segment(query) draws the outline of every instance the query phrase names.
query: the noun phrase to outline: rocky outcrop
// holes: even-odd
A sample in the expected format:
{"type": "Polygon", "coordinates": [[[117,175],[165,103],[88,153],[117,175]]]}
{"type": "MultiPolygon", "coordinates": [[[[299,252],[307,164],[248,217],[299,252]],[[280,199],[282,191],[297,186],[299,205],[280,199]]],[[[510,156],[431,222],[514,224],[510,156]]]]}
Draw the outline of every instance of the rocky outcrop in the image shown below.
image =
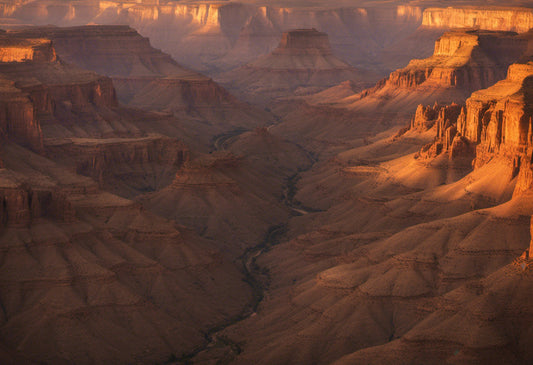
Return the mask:
{"type": "Polygon", "coordinates": [[[15,87],[14,82],[4,79],[0,79],[0,139],[4,138],[8,138],[15,141],[36,151],[43,151],[43,136],[40,124],[36,118],[34,105],[28,95],[21,90],[15,87]]]}
{"type": "Polygon", "coordinates": [[[69,165],[79,174],[93,178],[104,189],[116,192],[123,196],[133,196],[142,192],[155,191],[171,183],[177,169],[181,167],[189,158],[189,149],[181,142],[175,139],[159,136],[149,136],[142,138],[125,138],[91,139],[72,138],[47,145],[47,155],[56,160],[61,161],[69,165]]]}
{"type": "Polygon", "coordinates": [[[2,183],[0,190],[0,232],[4,227],[27,228],[35,221],[42,218],[46,218],[61,222],[73,222],[76,220],[75,211],[66,194],[58,190],[36,189],[18,183],[14,181],[9,181],[9,178],[5,176],[0,176],[2,183]]]}
{"type": "MultiPolygon", "coordinates": [[[[111,110],[117,107],[118,103],[111,79],[56,61],[43,63],[38,62],[0,63],[0,71],[5,79],[13,83],[28,99],[26,115],[30,116],[29,107],[32,106],[36,125],[41,125],[35,128],[34,137],[40,133],[39,128],[58,131],[58,128],[50,128],[54,125],[77,134],[81,132],[96,135],[103,133],[103,124],[97,122],[110,118],[112,114],[111,110]],[[74,126],[73,120],[78,120],[78,125],[74,126]]],[[[110,129],[106,133],[114,133],[110,129]]],[[[49,132],[48,137],[53,137],[49,132]]]]}
{"type": "Polygon", "coordinates": [[[208,82],[209,78],[182,67],[178,64],[168,55],[152,47],[148,39],[143,37],[133,29],[128,26],[83,26],[66,28],[50,27],[32,27],[21,30],[10,31],[6,34],[12,37],[22,37],[27,38],[46,37],[53,40],[55,49],[63,60],[88,70],[111,77],[115,82],[119,99],[124,103],[128,103],[136,96],[137,92],[156,80],[167,77],[172,77],[173,79],[203,81],[208,82]]]}
{"type": "Polygon", "coordinates": [[[179,65],[167,54],[152,47],[148,38],[142,37],[137,31],[126,25],[88,25],[86,26],[60,28],[51,26],[45,27],[32,27],[9,31],[6,34],[11,37],[35,38],[42,37],[52,40],[56,51],[63,61],[75,64],[79,67],[112,77],[149,77],[173,75],[178,76],[195,76],[200,77],[200,75],[179,65]]]}
{"type": "Polygon", "coordinates": [[[420,87],[433,88],[456,88],[471,92],[491,85],[504,77],[508,66],[519,59],[527,51],[527,40],[517,37],[516,33],[488,32],[472,30],[456,30],[445,34],[436,41],[433,57],[422,60],[412,60],[407,67],[396,71],[390,74],[389,78],[377,85],[375,90],[388,87],[393,88],[402,88],[415,89],[420,87]]]}
{"type": "Polygon", "coordinates": [[[429,8],[424,10],[422,18],[422,26],[426,27],[447,28],[458,28],[471,27],[489,30],[526,32],[533,27],[533,10],[525,8],[498,8],[482,7],[478,8],[474,7],[450,7],[446,8],[429,8]]]}
{"type": "MultiPolygon", "coordinates": [[[[532,130],[533,106],[533,63],[523,64],[514,64],[509,67],[507,78],[486,89],[474,92],[462,108],[456,105],[441,108],[436,122],[437,126],[435,142],[427,146],[420,152],[419,156],[434,157],[443,153],[450,152],[450,158],[463,157],[475,152],[475,158],[472,163],[475,168],[480,168],[496,157],[505,159],[513,171],[513,177],[518,176],[514,194],[518,195],[529,191],[533,186],[533,134],[532,130]],[[452,110],[446,117],[444,110],[452,110]]],[[[412,124],[413,128],[426,123],[426,119],[434,116],[436,112],[435,108],[419,106],[412,124]]]]}
{"type": "MultiPolygon", "coordinates": [[[[375,6],[368,2],[364,7],[351,5],[334,7],[327,2],[314,6],[284,6],[231,2],[208,3],[196,2],[161,1],[157,4],[146,1],[90,1],[32,0],[7,8],[2,15],[12,21],[26,24],[70,26],[94,23],[99,24],[128,24],[150,39],[155,46],[169,53],[179,62],[202,72],[214,72],[227,71],[247,63],[261,55],[266,55],[276,47],[283,32],[294,28],[314,28],[329,34],[335,53],[358,67],[378,69],[383,69],[383,51],[397,42],[410,36],[422,23],[422,8],[418,6],[402,5],[375,6]]],[[[386,62],[394,58],[392,70],[404,64],[414,56],[405,54],[397,58],[387,53],[386,62]]],[[[418,58],[426,54],[417,52],[418,58]]]]}
{"type": "Polygon", "coordinates": [[[405,68],[392,72],[388,78],[381,81],[372,88],[368,89],[348,100],[354,108],[365,108],[378,105],[382,108],[409,109],[413,110],[420,103],[432,104],[436,102],[442,103],[463,102],[473,91],[485,88],[504,78],[509,65],[519,60],[528,51],[528,40],[516,33],[473,30],[466,30],[448,31],[436,41],[433,56],[420,60],[416,59],[411,61],[405,68]]]}
{"type": "Polygon", "coordinates": [[[338,58],[333,53],[326,34],[313,29],[298,29],[284,33],[278,47],[272,53],[235,70],[220,76],[219,80],[231,90],[234,90],[244,97],[251,99],[255,97],[265,99],[291,95],[295,92],[300,93],[309,93],[309,89],[315,92],[347,80],[362,82],[371,80],[373,75],[364,73],[338,58]]]}
{"type": "Polygon", "coordinates": [[[0,37],[0,62],[25,62],[29,61],[40,62],[52,62],[58,60],[53,46],[51,40],[47,39],[14,39],[10,37],[0,37]]]}
{"type": "Polygon", "coordinates": [[[228,130],[253,127],[257,126],[256,114],[269,118],[264,114],[239,101],[211,79],[181,66],[168,55],[152,47],[148,39],[143,37],[129,26],[84,26],[67,28],[49,27],[33,27],[7,32],[10,37],[28,38],[47,37],[52,39],[61,59],[111,78],[116,89],[117,97],[120,102],[132,107],[166,112],[179,115],[187,119],[194,117],[194,123],[187,127],[198,128],[197,118],[205,119],[207,123],[218,124],[216,130],[210,132],[203,130],[194,133],[201,135],[211,132],[215,135],[228,130]]]}
{"type": "Polygon", "coordinates": [[[459,116],[464,110],[460,105],[454,104],[444,106],[437,104],[433,106],[427,106],[419,105],[416,112],[415,117],[411,120],[410,129],[420,132],[426,131],[435,125],[436,131],[436,136],[434,142],[424,147],[416,156],[433,157],[443,153],[448,152],[451,159],[457,157],[462,148],[462,139],[458,136],[456,123],[459,116]]]}

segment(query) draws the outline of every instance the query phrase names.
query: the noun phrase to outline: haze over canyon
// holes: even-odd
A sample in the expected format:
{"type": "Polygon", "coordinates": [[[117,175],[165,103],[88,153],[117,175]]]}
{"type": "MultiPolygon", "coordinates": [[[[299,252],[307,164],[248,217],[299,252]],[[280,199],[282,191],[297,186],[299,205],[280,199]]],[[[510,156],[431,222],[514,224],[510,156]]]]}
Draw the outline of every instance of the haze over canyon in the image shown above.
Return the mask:
{"type": "Polygon", "coordinates": [[[533,364],[533,218],[533,2],[529,0],[386,1],[358,0],[195,1],[171,0],[0,0],[0,364],[317,364],[533,364]]]}

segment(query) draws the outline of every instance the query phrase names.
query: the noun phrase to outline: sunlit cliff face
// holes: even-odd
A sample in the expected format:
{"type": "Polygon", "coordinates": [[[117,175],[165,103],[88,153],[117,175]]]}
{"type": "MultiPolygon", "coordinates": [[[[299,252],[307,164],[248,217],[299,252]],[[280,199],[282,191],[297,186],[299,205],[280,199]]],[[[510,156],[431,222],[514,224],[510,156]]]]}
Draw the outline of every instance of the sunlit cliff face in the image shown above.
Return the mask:
{"type": "Polygon", "coordinates": [[[522,32],[526,32],[533,27],[533,11],[526,9],[500,10],[482,9],[434,8],[429,8],[424,11],[422,25],[429,27],[443,27],[447,28],[470,27],[492,30],[498,30],[522,32]]]}

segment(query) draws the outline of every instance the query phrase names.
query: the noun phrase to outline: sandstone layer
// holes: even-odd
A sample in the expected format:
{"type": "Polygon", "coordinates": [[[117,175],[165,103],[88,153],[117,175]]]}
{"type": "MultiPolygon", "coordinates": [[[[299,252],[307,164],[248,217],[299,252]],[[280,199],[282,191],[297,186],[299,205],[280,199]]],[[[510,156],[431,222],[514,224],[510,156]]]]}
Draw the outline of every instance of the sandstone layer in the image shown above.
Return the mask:
{"type": "Polygon", "coordinates": [[[508,32],[495,32],[463,29],[447,32],[435,42],[433,57],[421,60],[412,60],[407,67],[392,72],[389,77],[380,81],[371,88],[360,91],[350,83],[344,83],[312,95],[303,97],[298,107],[291,107],[290,102],[280,103],[272,110],[284,117],[284,122],[274,127],[273,132],[304,144],[314,151],[321,153],[334,154],[334,148],[342,143],[356,147],[365,142],[365,138],[408,121],[420,103],[435,104],[463,103],[473,91],[489,86],[505,77],[508,66],[529,54],[530,33],[520,35],[508,32]],[[330,119],[330,123],[324,123],[324,118],[330,119]]]}
{"type": "Polygon", "coordinates": [[[516,33],[493,32],[470,30],[457,30],[446,33],[436,41],[433,56],[422,60],[413,60],[404,68],[391,73],[388,78],[380,82],[374,87],[347,101],[352,103],[353,107],[379,104],[384,107],[391,105],[396,108],[400,106],[406,108],[412,108],[416,100],[427,102],[461,102],[475,90],[487,87],[504,78],[509,65],[517,60],[528,51],[528,38],[519,37],[516,33]]]}
{"type": "Polygon", "coordinates": [[[533,10],[527,8],[481,7],[450,7],[446,8],[429,8],[424,10],[422,17],[422,26],[426,27],[445,28],[458,28],[471,27],[488,30],[507,31],[513,31],[521,33],[529,31],[533,26],[533,10]]]}

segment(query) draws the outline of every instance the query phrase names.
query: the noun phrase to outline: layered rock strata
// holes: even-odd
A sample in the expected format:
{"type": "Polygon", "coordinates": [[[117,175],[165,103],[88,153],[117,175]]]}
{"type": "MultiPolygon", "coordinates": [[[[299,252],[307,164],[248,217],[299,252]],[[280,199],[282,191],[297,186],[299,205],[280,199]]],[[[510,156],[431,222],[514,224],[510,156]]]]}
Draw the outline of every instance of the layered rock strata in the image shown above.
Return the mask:
{"type": "Polygon", "coordinates": [[[194,118],[186,127],[192,130],[200,128],[196,120],[201,119],[210,124],[213,130],[209,131],[203,129],[195,132],[199,135],[210,133],[208,137],[230,130],[254,127],[258,125],[258,119],[269,119],[268,115],[239,101],[210,78],[181,66],[168,55],[152,47],[147,39],[128,26],[85,26],[68,28],[46,27],[33,27],[6,32],[9,37],[30,38],[47,37],[53,40],[55,48],[61,59],[81,67],[110,77],[116,89],[117,97],[120,102],[132,107],[171,113],[182,118],[186,122],[194,118]]]}
{"type": "Polygon", "coordinates": [[[492,8],[488,7],[477,7],[470,7],[429,8],[424,10],[422,17],[422,26],[426,27],[447,28],[458,28],[471,27],[489,30],[526,32],[533,27],[533,10],[526,8],[510,8],[496,7],[492,8]]]}
{"type": "MultiPolygon", "coordinates": [[[[12,49],[18,44],[39,50],[45,43],[49,57],[19,57],[17,61],[0,62],[2,92],[0,96],[0,135],[43,154],[47,154],[81,174],[93,177],[102,187],[127,197],[143,192],[155,190],[170,183],[175,172],[188,157],[188,148],[176,138],[184,135],[179,126],[173,127],[174,120],[163,121],[161,116],[124,108],[119,106],[116,93],[111,79],[64,62],[56,53],[49,40],[45,42],[42,37],[46,35],[67,39],[69,34],[94,35],[86,38],[89,45],[99,35],[105,38],[114,31],[118,32],[115,39],[132,38],[136,41],[144,39],[128,27],[82,27],[65,32],[56,28],[34,28],[0,34],[0,52],[7,56],[13,51],[14,58],[18,53],[12,49]],[[159,131],[172,134],[175,138],[161,137],[159,131]],[[146,126],[147,118],[153,122],[146,126]]],[[[151,64],[146,57],[138,64],[147,64],[146,70],[164,70],[176,64],[167,56],[155,52],[156,56],[151,64]]],[[[133,53],[121,54],[119,49],[117,58],[125,65],[133,53]]],[[[146,39],[145,49],[151,56],[153,50],[146,39]]],[[[98,46],[94,44],[86,50],[90,52],[98,46]]],[[[113,37],[106,43],[111,46],[113,37]]]]}
{"type": "Polygon", "coordinates": [[[238,156],[230,152],[218,152],[206,156],[202,156],[187,162],[177,172],[171,184],[163,189],[140,197],[140,202],[146,207],[159,215],[172,219],[183,225],[193,228],[204,237],[217,239],[229,254],[238,256],[240,252],[260,241],[269,228],[281,224],[289,213],[287,209],[278,199],[282,192],[281,183],[283,176],[278,177],[279,172],[264,170],[260,161],[253,165],[243,156],[238,156]]]}
{"type": "Polygon", "coordinates": [[[0,62],[23,62],[27,61],[44,62],[51,62],[56,61],[57,57],[53,46],[51,40],[47,39],[15,39],[4,37],[0,39],[0,62]]]}
{"type": "Polygon", "coordinates": [[[271,97],[288,96],[294,93],[309,93],[309,90],[316,91],[339,83],[343,81],[350,80],[361,82],[370,80],[371,76],[365,74],[335,56],[330,46],[327,34],[320,32],[315,29],[298,29],[284,33],[278,47],[269,54],[238,69],[223,75],[218,78],[231,90],[236,90],[243,95],[254,94],[258,97],[271,97]]]}
{"type": "MultiPolygon", "coordinates": [[[[434,157],[442,153],[450,152],[450,158],[462,157],[475,151],[474,168],[480,168],[495,158],[504,158],[513,168],[513,176],[518,176],[514,194],[521,194],[529,190],[533,185],[531,164],[533,149],[532,124],[533,108],[533,63],[523,64],[514,64],[509,67],[507,78],[486,89],[474,92],[459,111],[459,106],[437,107],[442,111],[452,108],[453,112],[446,117],[439,114],[437,121],[437,134],[435,142],[425,147],[421,152],[425,156],[434,157]]],[[[419,106],[416,116],[413,121],[413,126],[424,124],[426,116],[432,117],[436,112],[435,108],[419,106]]]]}
{"type": "MultiPolygon", "coordinates": [[[[78,1],[40,0],[12,4],[0,14],[10,22],[26,24],[70,26],[94,23],[99,24],[128,24],[153,41],[155,46],[169,53],[181,63],[202,71],[226,71],[250,62],[259,55],[269,54],[276,46],[283,31],[297,28],[315,28],[330,35],[335,52],[352,63],[364,68],[371,67],[381,68],[382,50],[409,36],[422,23],[422,10],[420,6],[401,5],[375,6],[369,3],[362,7],[355,6],[351,3],[344,6],[303,6],[299,4],[292,6],[227,2],[217,3],[162,1],[158,3],[146,2],[103,1],[95,2],[90,0],[78,1]]],[[[393,70],[413,57],[404,55],[395,64],[393,70]]]]}
{"type": "Polygon", "coordinates": [[[7,138],[18,142],[36,151],[43,151],[43,136],[40,124],[36,117],[34,106],[28,94],[16,87],[14,82],[3,78],[0,81],[0,139],[7,138]]]}
{"type": "Polygon", "coordinates": [[[381,99],[394,99],[388,104],[404,103],[401,99],[409,100],[410,106],[414,98],[412,93],[416,93],[420,99],[426,101],[450,102],[454,101],[461,102],[474,91],[487,87],[504,78],[508,67],[512,63],[518,61],[526,52],[528,48],[528,40],[514,33],[481,31],[477,30],[456,30],[446,33],[436,41],[433,56],[422,60],[412,60],[407,67],[393,72],[388,78],[381,81],[373,88],[365,91],[358,96],[362,99],[360,105],[381,99]],[[401,95],[401,91],[409,91],[409,97],[401,95]],[[371,100],[363,100],[369,97],[371,100]]]}
{"type": "Polygon", "coordinates": [[[91,177],[104,189],[115,192],[123,196],[133,196],[139,193],[158,190],[170,184],[176,171],[189,159],[190,151],[183,143],[175,139],[156,135],[139,138],[123,138],[95,139],[72,138],[58,141],[47,145],[47,155],[51,158],[69,165],[79,174],[91,177]]]}

